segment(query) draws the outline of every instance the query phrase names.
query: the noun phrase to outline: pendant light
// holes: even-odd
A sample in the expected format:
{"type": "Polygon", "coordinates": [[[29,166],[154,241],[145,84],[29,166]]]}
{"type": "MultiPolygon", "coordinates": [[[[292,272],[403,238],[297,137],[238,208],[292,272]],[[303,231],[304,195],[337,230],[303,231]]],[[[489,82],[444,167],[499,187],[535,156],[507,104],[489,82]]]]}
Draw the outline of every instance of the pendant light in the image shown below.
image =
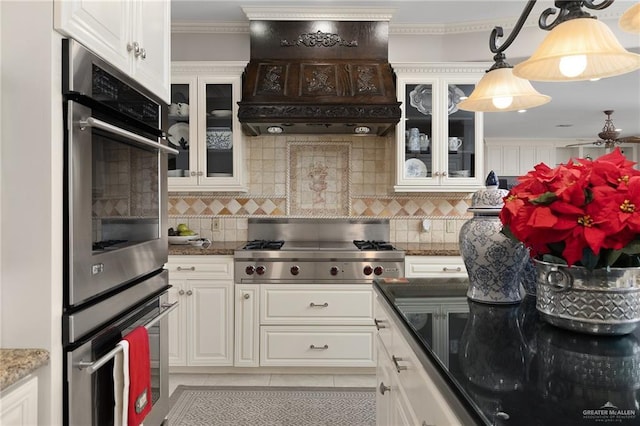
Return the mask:
{"type": "Polygon", "coordinates": [[[502,112],[528,109],[548,103],[551,99],[551,97],[541,94],[535,90],[529,81],[513,75],[513,68],[504,62],[501,62],[507,66],[501,66],[497,63],[484,75],[468,98],[458,103],[458,107],[463,110],[489,112],[502,112]]]}
{"type": "Polygon", "coordinates": [[[640,33],[640,3],[636,3],[624,13],[621,17],[619,21],[619,25],[621,29],[627,32],[634,33],[640,33]]]}
{"type": "Polygon", "coordinates": [[[576,81],[615,76],[636,70],[640,68],[640,55],[626,51],[618,41],[612,31],[603,23],[592,17],[587,15],[587,17],[573,18],[557,24],[546,37],[530,58],[514,67],[514,75],[530,80],[539,81],[576,81]]]}
{"type": "Polygon", "coordinates": [[[490,51],[495,53],[493,65],[480,80],[469,97],[458,103],[458,107],[463,110],[481,112],[501,112],[530,109],[547,103],[552,99],[548,96],[541,94],[534,89],[530,82],[514,75],[512,66],[506,62],[504,52],[511,44],[527,18],[536,1],[529,1],[523,13],[515,26],[513,31],[507,40],[499,46],[497,42],[503,35],[503,27],[495,27],[490,36],[490,51]]]}

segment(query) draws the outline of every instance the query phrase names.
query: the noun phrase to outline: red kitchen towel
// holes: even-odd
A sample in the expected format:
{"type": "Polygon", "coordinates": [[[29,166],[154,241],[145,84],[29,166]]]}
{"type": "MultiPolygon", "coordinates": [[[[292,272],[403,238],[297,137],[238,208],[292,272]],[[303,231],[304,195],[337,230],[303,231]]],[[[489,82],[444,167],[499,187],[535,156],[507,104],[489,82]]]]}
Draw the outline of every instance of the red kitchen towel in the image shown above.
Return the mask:
{"type": "Polygon", "coordinates": [[[129,342],[129,390],[128,413],[128,426],[139,426],[150,411],[152,407],[151,382],[150,361],[149,341],[147,329],[143,326],[139,326],[122,338],[129,342]]]}

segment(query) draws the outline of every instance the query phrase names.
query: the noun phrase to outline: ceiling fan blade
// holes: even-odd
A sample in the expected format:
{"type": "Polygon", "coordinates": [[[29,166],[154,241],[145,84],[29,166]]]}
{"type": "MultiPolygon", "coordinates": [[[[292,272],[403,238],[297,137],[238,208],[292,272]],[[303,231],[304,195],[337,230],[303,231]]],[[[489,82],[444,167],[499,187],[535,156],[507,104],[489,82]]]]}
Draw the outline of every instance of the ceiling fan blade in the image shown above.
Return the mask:
{"type": "Polygon", "coordinates": [[[640,137],[638,136],[630,136],[626,137],[622,137],[617,139],[618,142],[621,143],[640,143],[640,137]]]}
{"type": "Polygon", "coordinates": [[[576,143],[570,144],[563,146],[567,148],[571,147],[575,147],[587,145],[596,145],[596,142],[594,141],[590,141],[592,142],[576,143]]]}

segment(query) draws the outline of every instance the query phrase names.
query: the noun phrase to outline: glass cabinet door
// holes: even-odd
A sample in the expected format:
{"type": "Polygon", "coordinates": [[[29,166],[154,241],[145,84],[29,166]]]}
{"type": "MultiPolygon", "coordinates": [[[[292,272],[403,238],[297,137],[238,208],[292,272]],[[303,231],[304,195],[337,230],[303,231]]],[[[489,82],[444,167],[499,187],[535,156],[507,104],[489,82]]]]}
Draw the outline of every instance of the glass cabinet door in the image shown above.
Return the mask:
{"type": "Polygon", "coordinates": [[[405,89],[405,107],[404,136],[405,145],[404,168],[404,177],[410,179],[414,178],[421,179],[432,176],[434,169],[434,158],[432,150],[432,142],[434,137],[433,126],[433,111],[434,101],[433,84],[426,82],[422,84],[406,84],[405,89]]]}
{"type": "Polygon", "coordinates": [[[195,105],[195,79],[174,79],[175,84],[171,84],[171,101],[168,114],[168,145],[180,151],[176,156],[170,155],[168,161],[168,175],[170,184],[177,181],[183,182],[196,181],[197,150],[196,146],[197,142],[196,129],[191,118],[195,105]]]}
{"type": "Polygon", "coordinates": [[[451,179],[455,179],[472,178],[476,176],[476,113],[458,109],[457,104],[461,99],[469,96],[473,90],[475,86],[474,84],[455,84],[447,83],[447,90],[446,119],[447,123],[446,127],[447,133],[443,137],[443,145],[446,144],[447,154],[447,163],[442,165],[447,168],[441,171],[446,173],[445,176],[451,179]]]}
{"type": "Polygon", "coordinates": [[[201,113],[203,126],[206,142],[205,154],[202,158],[203,163],[199,169],[206,171],[206,177],[211,178],[232,177],[234,174],[233,147],[233,85],[229,83],[222,84],[214,83],[205,83],[204,88],[204,107],[201,113]]]}

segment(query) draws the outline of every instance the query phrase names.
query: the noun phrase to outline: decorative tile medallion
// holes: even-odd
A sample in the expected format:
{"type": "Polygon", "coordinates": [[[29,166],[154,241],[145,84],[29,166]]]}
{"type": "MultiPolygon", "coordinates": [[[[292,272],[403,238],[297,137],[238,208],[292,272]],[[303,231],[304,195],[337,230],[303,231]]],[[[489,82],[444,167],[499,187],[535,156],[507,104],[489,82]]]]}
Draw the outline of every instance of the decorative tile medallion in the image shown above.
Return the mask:
{"type": "Polygon", "coordinates": [[[287,213],[293,215],[349,215],[350,207],[350,169],[351,145],[347,143],[336,143],[290,142],[287,147],[288,168],[287,173],[287,213]]]}

